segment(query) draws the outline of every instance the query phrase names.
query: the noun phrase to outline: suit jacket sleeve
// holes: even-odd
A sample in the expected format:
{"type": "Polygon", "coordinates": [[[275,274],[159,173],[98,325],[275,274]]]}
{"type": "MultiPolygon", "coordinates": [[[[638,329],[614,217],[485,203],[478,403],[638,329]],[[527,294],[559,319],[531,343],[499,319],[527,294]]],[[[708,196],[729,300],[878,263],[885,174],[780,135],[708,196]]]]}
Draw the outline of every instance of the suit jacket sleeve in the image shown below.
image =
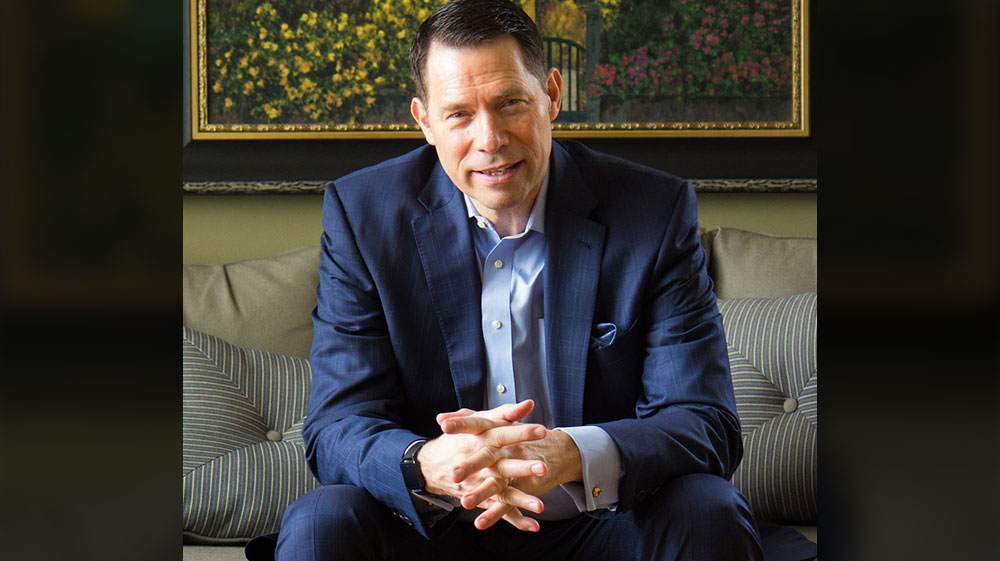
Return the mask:
{"type": "Polygon", "coordinates": [[[686,182],[680,190],[666,226],[644,295],[643,333],[642,389],[635,411],[637,417],[598,423],[614,440],[620,451],[623,475],[619,483],[619,512],[627,510],[640,500],[656,492],[662,484],[671,478],[690,473],[710,473],[728,479],[742,458],[742,446],[723,327],[711,281],[707,274],[705,254],[700,243],[694,188],[686,182]]]}
{"type": "Polygon", "coordinates": [[[376,286],[360,251],[335,186],[331,184],[325,192],[323,218],[324,231],[321,242],[320,279],[317,291],[317,308],[313,311],[314,339],[310,357],[313,373],[308,410],[303,432],[309,467],[322,484],[349,484],[362,488],[427,537],[426,532],[403,481],[398,464],[406,447],[420,436],[403,427],[404,398],[384,312],[376,286]]]}

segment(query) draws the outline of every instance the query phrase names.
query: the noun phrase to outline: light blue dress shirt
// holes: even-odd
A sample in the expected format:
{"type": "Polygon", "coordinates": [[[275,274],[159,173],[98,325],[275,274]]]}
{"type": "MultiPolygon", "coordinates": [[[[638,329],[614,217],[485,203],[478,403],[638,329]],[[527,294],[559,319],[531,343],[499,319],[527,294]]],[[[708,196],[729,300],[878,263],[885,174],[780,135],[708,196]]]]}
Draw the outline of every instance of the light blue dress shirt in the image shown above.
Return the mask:
{"type": "Polygon", "coordinates": [[[561,430],[571,437],[580,450],[583,466],[583,483],[565,484],[540,497],[546,506],[543,514],[524,513],[543,520],[567,519],[585,511],[600,509],[615,509],[618,501],[618,481],[621,475],[620,454],[612,439],[603,429],[593,426],[553,427],[551,399],[547,382],[544,331],[545,208],[549,178],[547,173],[523,232],[501,238],[491,223],[479,214],[468,195],[464,197],[470,219],[475,221],[473,238],[479,260],[482,284],[482,328],[487,361],[486,406],[491,409],[503,404],[511,404],[530,398],[535,401],[535,408],[525,420],[561,430]]]}

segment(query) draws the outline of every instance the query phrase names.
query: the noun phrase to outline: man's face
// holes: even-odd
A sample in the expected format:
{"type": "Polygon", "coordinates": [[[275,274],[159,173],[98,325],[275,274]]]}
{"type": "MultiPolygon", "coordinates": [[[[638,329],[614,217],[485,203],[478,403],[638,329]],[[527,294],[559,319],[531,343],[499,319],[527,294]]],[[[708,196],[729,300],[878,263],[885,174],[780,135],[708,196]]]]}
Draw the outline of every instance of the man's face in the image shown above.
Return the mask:
{"type": "Polygon", "coordinates": [[[452,48],[432,43],[425,62],[426,105],[416,98],[412,101],[411,112],[421,127],[428,143],[435,146],[443,169],[460,190],[471,197],[480,213],[490,219],[512,213],[527,216],[546,172],[551,148],[551,122],[558,115],[561,99],[561,78],[556,70],[550,70],[544,87],[523,63],[520,47],[513,37],[506,36],[482,44],[476,47],[452,48]]]}

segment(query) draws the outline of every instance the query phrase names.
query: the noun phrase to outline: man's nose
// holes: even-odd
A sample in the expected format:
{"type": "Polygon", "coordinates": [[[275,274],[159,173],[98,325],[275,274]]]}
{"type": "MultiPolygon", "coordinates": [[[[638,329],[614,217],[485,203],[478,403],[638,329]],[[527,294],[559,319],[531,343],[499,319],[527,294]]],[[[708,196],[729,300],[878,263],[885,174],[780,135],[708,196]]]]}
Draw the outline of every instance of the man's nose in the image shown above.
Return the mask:
{"type": "Polygon", "coordinates": [[[507,136],[504,124],[503,119],[489,112],[481,112],[477,117],[477,121],[475,129],[475,141],[476,149],[480,151],[492,153],[497,151],[507,144],[507,136]]]}

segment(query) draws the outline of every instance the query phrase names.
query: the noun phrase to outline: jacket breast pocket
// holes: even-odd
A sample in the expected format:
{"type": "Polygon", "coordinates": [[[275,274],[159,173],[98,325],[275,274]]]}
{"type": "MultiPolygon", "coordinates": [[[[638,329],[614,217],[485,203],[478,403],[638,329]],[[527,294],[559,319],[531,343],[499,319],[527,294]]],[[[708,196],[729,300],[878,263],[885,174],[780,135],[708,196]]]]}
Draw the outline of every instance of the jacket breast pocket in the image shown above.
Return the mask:
{"type": "MultiPolygon", "coordinates": [[[[588,354],[587,378],[585,384],[584,400],[585,422],[599,422],[634,417],[636,405],[641,395],[643,367],[645,355],[643,329],[634,320],[628,329],[622,330],[616,327],[613,339],[609,344],[602,346],[593,345],[588,354]]],[[[597,335],[607,331],[607,327],[599,327],[597,335]]]]}
{"type": "Polygon", "coordinates": [[[628,327],[624,329],[612,323],[597,323],[592,329],[589,358],[595,365],[607,367],[613,365],[630,358],[640,362],[643,356],[641,329],[637,329],[638,323],[637,319],[632,321],[628,327]]]}

